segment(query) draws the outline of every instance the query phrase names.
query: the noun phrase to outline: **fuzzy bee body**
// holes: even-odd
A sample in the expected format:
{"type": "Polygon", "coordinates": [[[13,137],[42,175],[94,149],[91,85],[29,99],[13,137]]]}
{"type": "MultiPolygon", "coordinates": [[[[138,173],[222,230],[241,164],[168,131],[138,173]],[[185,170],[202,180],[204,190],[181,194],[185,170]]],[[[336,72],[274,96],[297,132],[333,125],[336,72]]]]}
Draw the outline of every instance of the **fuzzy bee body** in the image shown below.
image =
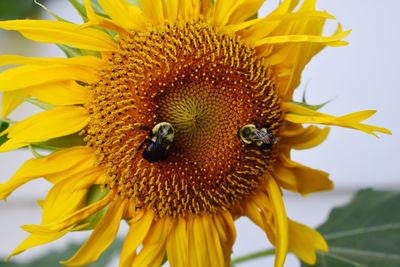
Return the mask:
{"type": "Polygon", "coordinates": [[[173,127],[170,123],[166,122],[162,122],[155,125],[154,128],[149,131],[150,138],[145,139],[140,145],[138,149],[139,151],[143,146],[144,144],[148,144],[145,148],[142,153],[142,157],[149,162],[152,163],[164,160],[169,156],[171,147],[174,140],[174,136],[175,132],[173,127]]]}
{"type": "Polygon", "coordinates": [[[249,144],[254,144],[259,148],[263,150],[265,150],[269,149],[278,142],[278,138],[277,138],[269,131],[268,131],[267,127],[261,128],[253,124],[249,124],[244,126],[239,129],[238,134],[239,137],[244,143],[249,144]]]}

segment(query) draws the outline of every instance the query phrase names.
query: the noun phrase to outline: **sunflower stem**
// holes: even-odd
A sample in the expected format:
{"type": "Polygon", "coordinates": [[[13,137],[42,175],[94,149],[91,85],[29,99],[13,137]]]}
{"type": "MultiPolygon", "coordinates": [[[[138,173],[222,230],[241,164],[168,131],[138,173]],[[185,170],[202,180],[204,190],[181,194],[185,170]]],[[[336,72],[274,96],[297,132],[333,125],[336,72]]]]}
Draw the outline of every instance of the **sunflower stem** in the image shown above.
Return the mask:
{"type": "Polygon", "coordinates": [[[253,253],[243,256],[237,258],[232,260],[231,264],[237,264],[245,262],[259,258],[270,256],[275,254],[275,249],[268,249],[270,250],[265,250],[253,253]]]}

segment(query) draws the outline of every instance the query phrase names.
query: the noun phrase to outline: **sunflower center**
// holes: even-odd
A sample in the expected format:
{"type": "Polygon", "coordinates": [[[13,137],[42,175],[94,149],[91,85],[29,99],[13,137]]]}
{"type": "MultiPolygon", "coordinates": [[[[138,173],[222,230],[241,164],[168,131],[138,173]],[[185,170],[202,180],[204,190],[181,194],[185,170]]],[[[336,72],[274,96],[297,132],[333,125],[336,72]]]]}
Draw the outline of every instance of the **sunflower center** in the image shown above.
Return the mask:
{"type": "Polygon", "coordinates": [[[206,23],[200,21],[191,23],[181,22],[155,28],[147,32],[132,32],[131,36],[122,39],[118,50],[109,56],[107,65],[101,72],[101,79],[92,86],[92,101],[87,105],[92,117],[85,135],[87,143],[96,149],[98,164],[105,167],[108,178],[105,186],[117,191],[121,196],[131,199],[137,208],[152,208],[158,215],[183,216],[190,214],[209,213],[230,208],[256,191],[262,181],[262,177],[275,157],[274,148],[262,149],[253,144],[246,144],[237,136],[238,128],[248,124],[254,124],[258,127],[268,127],[268,132],[277,135],[282,114],[271,71],[256,57],[255,50],[245,45],[235,36],[219,32],[206,23]],[[146,160],[142,153],[152,144],[148,141],[155,138],[149,129],[161,122],[167,122],[172,125],[175,135],[167,157],[153,162],[146,160]]]}

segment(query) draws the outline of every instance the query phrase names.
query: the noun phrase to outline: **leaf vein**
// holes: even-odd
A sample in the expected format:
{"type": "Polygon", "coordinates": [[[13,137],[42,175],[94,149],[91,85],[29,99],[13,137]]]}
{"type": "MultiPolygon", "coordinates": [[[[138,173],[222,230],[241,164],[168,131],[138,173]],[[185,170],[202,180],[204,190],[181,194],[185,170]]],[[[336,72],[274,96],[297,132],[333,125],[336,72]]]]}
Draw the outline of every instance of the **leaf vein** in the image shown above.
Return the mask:
{"type": "Polygon", "coordinates": [[[338,239],[339,238],[348,237],[356,235],[374,233],[392,230],[400,230],[400,224],[388,224],[386,225],[374,226],[363,228],[350,230],[336,233],[328,234],[325,235],[326,240],[338,239]]]}
{"type": "Polygon", "coordinates": [[[332,253],[326,253],[325,256],[330,257],[343,262],[346,263],[350,264],[356,267],[373,267],[371,266],[365,265],[354,261],[345,257],[341,255],[339,255],[332,253]]]}
{"type": "Polygon", "coordinates": [[[383,258],[391,260],[399,260],[400,262],[400,256],[395,254],[378,252],[366,250],[348,248],[344,248],[332,246],[331,245],[330,250],[331,252],[343,254],[347,254],[361,256],[370,257],[375,258],[373,257],[379,258],[383,258]]]}

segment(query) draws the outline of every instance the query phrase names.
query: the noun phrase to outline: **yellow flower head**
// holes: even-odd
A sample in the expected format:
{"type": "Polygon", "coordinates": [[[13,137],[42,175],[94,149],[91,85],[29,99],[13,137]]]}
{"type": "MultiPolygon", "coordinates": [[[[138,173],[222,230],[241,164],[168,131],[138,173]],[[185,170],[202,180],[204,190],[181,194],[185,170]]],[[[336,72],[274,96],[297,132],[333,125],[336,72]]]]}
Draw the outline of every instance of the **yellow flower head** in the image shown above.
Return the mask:
{"type": "Polygon", "coordinates": [[[287,252],[291,251],[306,263],[314,263],[316,250],[328,250],[325,240],[315,231],[286,217],[281,188],[305,194],[333,188],[327,173],[304,166],[289,159],[291,149],[306,149],[319,145],[327,136],[329,129],[306,124],[334,125],[356,129],[372,134],[376,132],[389,133],[386,129],[362,124],[375,111],[363,111],[337,117],[321,113],[311,107],[292,101],[292,93],[299,84],[302,71],[311,58],[326,46],[339,46],[347,44],[343,39],[349,32],[338,27],[333,36],[322,36],[324,22],[333,16],[315,9],[315,0],[283,0],[271,14],[261,18],[254,16],[265,0],[242,1],[224,0],[142,0],[140,7],[131,5],[124,0],[99,0],[102,11],[94,10],[89,0],[84,0],[85,24],[78,25],[65,21],[25,20],[1,21],[0,28],[18,31],[30,40],[58,44],[71,57],[67,58],[30,58],[8,55],[0,56],[0,65],[21,64],[0,74],[0,90],[4,92],[2,112],[5,117],[26,98],[46,103],[52,108],[13,125],[2,133],[9,139],[0,148],[4,152],[29,145],[67,139],[80,133],[81,143],[57,151],[45,157],[27,161],[8,182],[0,185],[0,199],[5,199],[13,190],[32,179],[43,177],[54,185],[41,205],[43,209],[42,224],[23,226],[31,235],[12,252],[11,257],[29,248],[56,240],[71,231],[93,229],[91,236],[74,256],[63,263],[71,266],[84,265],[95,261],[114,239],[121,220],[127,221],[130,227],[121,254],[120,267],[159,266],[166,255],[172,267],[229,266],[231,253],[235,238],[234,220],[241,216],[247,216],[264,231],[276,248],[275,266],[283,266],[287,252]]]}

